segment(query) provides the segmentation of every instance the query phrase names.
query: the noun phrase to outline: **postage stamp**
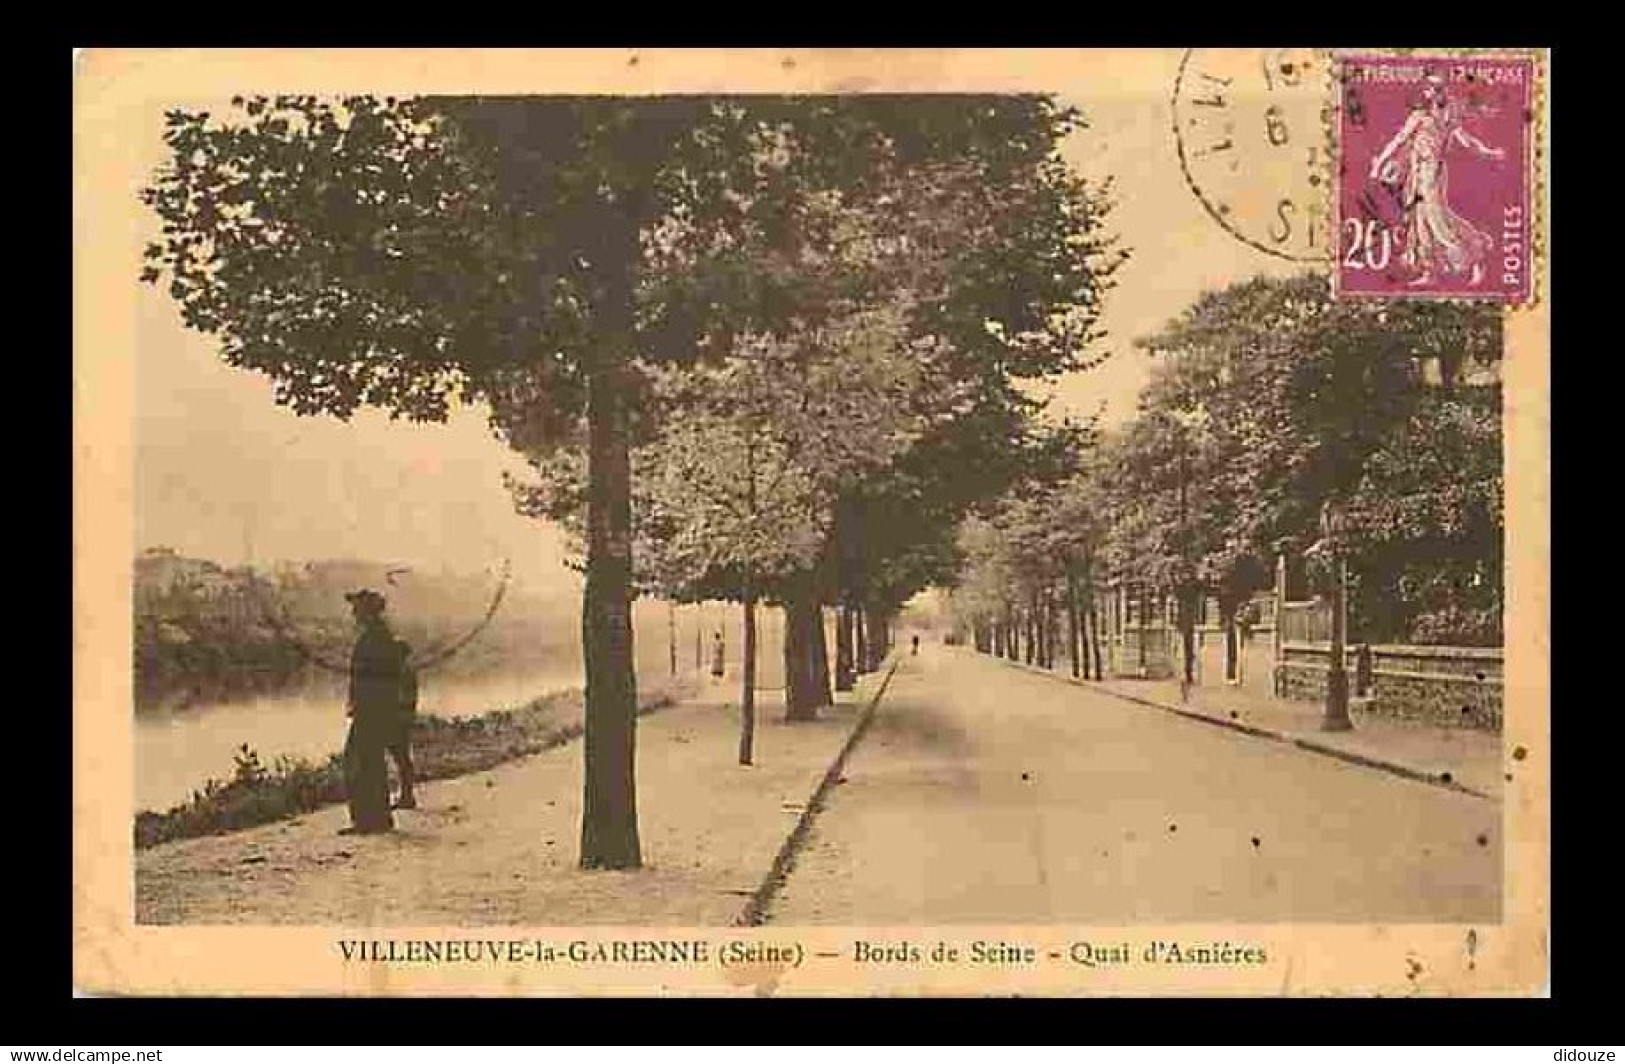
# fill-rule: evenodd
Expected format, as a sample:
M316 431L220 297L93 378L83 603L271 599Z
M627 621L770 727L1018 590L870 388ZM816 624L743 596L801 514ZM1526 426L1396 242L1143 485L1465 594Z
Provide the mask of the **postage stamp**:
M1335 282L1340 295L1403 298L1461 298L1518 304L1532 298L1532 151L1537 65L1533 56L1450 56L1364 54L1339 56L1337 207Z

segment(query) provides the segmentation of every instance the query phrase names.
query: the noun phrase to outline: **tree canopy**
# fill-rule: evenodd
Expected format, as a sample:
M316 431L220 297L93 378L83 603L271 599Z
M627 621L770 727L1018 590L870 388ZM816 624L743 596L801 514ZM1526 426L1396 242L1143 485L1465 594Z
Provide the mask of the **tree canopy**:
M1500 318L1491 306L1333 299L1322 277L1308 275L1288 280L1256 279L1205 295L1141 345L1158 359L1135 416L1103 437L1086 464L1091 474L1073 479L1037 510L1010 503L1002 520L974 531L985 558L989 534L1029 566L1078 520L1068 505L1098 516L1106 565L1116 575L1175 591L1188 582L1218 597L1223 611L1269 583L1278 551L1299 558L1320 540L1322 507L1335 502L1347 515L1341 546L1350 562L1354 586L1351 613L1362 638L1480 643L1499 639L1502 490L1499 386L1493 382L1500 353ZM968 584L983 587L988 578L972 574Z

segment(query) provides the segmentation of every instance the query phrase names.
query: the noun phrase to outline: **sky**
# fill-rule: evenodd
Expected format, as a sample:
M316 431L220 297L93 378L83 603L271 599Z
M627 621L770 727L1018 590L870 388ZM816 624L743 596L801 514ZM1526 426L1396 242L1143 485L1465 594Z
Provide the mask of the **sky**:
M224 365L209 338L186 330L165 291L141 285L134 324L134 531L137 550L159 545L228 563L353 556L474 572L510 560L518 582L542 590L576 585L577 577L563 565L563 542L558 530L515 514L502 472L523 472L525 465L492 436L479 411L461 411L441 426L393 422L383 412L363 411L347 423L325 417L300 417L274 403L268 378ZM1056 410L1083 415L1104 407L1110 422L1129 417L1149 371L1150 357L1132 342L1156 330L1204 291L1261 273L1284 274L1294 268L1237 240L1208 217L1180 172L1172 130L1170 93L1181 54L1171 51L1137 55L1132 63L1081 60L1056 84L1063 100L1081 108L1090 125L1065 145L1066 158L1087 178L1115 177L1117 201L1108 224L1132 254L1108 296L1103 322L1111 356L1097 368L1062 379L1052 387ZM136 140L127 155L136 187L163 160L161 106L154 102L130 133Z

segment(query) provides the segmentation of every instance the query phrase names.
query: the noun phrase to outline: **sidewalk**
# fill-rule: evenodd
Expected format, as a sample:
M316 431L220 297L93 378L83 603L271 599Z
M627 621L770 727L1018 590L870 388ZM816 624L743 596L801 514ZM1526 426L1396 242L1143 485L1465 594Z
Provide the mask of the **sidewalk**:
M693 700L640 719L638 726L638 800L644 867L634 872L581 872L576 866L580 818L582 755L579 741L480 773L421 785L419 810L397 813L397 832L377 837L338 836L348 816L341 806L234 834L174 842L136 853L137 923L357 925L607 925L727 926L740 919L774 869L782 849L884 679L885 670L867 675L814 722L786 724L779 700L765 697L758 707L754 767L737 765L738 687L710 686Z
M1340 733L1319 730L1324 708L1319 704L1269 698L1228 686L1198 685L1182 700L1178 680L1109 679L1104 681L1078 681L1061 671L1045 670L1006 659L1006 663L1145 705L1274 740L1291 743L1306 750L1499 801L1504 777L1502 739L1500 734L1461 728L1443 728L1363 714L1351 706L1354 730Z

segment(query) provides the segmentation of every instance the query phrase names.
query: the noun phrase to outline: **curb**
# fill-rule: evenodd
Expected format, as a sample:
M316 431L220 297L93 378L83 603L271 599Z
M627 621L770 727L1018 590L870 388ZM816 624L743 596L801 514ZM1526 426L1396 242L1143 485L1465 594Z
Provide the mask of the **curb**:
M1409 765L1339 748L1310 738L1219 717L1109 688L1090 686L1083 681L1021 662L984 654L979 655L1018 669L1129 702L1153 708L1191 720L1293 746L1303 750L1352 764L1384 772L1417 782L1499 803L1501 798L1437 773Z
M872 722L881 699L902 659L894 653L879 686L799 815L796 824L779 849L767 874L751 895L732 925L738 927L762 926L767 921L767 908L791 871L795 858L805 843L815 818L822 809L841 776L845 764Z

